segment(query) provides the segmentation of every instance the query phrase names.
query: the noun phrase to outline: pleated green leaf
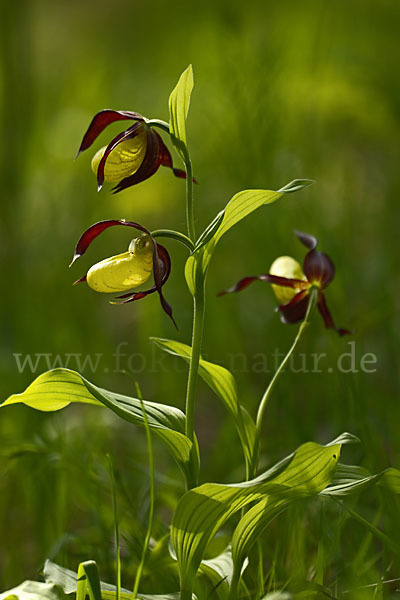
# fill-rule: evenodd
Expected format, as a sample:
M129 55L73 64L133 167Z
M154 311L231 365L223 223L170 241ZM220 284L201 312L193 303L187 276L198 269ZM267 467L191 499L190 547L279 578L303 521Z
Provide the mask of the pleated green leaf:
M214 231L212 238L194 255L190 256L185 265L185 275L188 286L192 294L195 292L196 270L198 267L204 275L207 269L216 245L223 235L236 224L253 212L264 205L273 203L285 194L295 192L314 183L310 180L295 180L277 191L255 189L242 191L233 196L224 210L222 218L218 227L212 231ZM220 217L218 214L213 222Z
M359 466L351 465L346 465L339 463L331 483L321 494L327 496L331 496L344 497L361 491L376 484L385 487L394 493L400 494L400 470L393 468L387 469L377 474L372 474L367 470Z
M67 369L60 368L46 372L33 381L23 393L14 395L7 399L0 407L18 403L23 403L38 410L47 411L53 411L58 410L76 402L105 406L125 420L139 426L144 426L144 419L140 400L113 392L97 387L77 372ZM186 477L187 481L192 481L197 473L199 461L197 447L185 435L185 416L182 411L172 406L144 401L145 408L150 428L166 445Z
M241 442L245 457L246 463L251 471L256 459L257 449L257 433L254 421L250 414L240 404L238 400L237 386L236 381L232 373L224 367L207 361L201 358L199 366L199 374L206 383L221 400L232 416ZM191 357L191 347L187 345L177 341L160 338L150 338L154 343L163 350L173 355L178 356L189 362Z
M28 580L16 587L0 594L0 600L63 600L65 596L61 588L54 583L44 583Z
M172 92L169 98L170 126L170 134L172 142L178 153L184 162L187 157L186 126L186 120L189 108L191 93L194 85L192 65L189 65L180 77L176 86Z
M283 503L313 495L324 489L331 481L339 456L342 443L352 440L347 436L343 436L325 447L312 442L304 444L294 453L258 477L250 481L227 485L210 483L202 485L187 492L178 503L171 528L171 540L177 556L183 590L191 590L191 581L198 569L208 543L227 520L231 516L250 503L263 501L265 507L269 503L277 510L283 508ZM262 517L253 512L254 521L248 522L248 528L242 527L244 534L249 528L252 532L245 542L247 548L257 536L257 526ZM236 539L235 555L241 558L243 550Z
M51 584L60 586L66 595L76 594L78 586L78 575L73 571L60 566L48 559L45 564L44 571L44 577L48 585ZM144 594L138 593L137 600L179 600L179 593L161 594ZM101 596L103 600L116 600L116 586L104 582L100 582ZM122 588L120 596L121 600L132 600L132 591Z

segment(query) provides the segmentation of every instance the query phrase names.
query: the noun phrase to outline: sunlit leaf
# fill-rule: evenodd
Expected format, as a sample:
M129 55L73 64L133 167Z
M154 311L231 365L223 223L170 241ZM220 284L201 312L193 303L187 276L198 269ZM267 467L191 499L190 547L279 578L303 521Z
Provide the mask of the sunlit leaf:
M33 381L23 393L13 395L0 406L0 408L11 404L22 403L38 410L47 411L58 410L67 406L71 403L86 403L105 406L125 420L139 426L144 426L144 420L140 400L99 388L75 371L60 368L46 372ZM167 446L171 454L184 473L188 481L193 481L198 467L197 447L185 435L185 416L182 411L172 406L145 401L144 404L150 428Z
M44 583L28 580L16 587L0 594L0 600L61 600L65 598L65 596L61 588L54 583Z
M372 474L367 470L359 466L351 465L345 465L340 463L338 466L330 484L326 489L321 492L321 495L342 497L350 495L361 491L376 484L387 488L396 494L400 494L400 471L396 469L392 468L387 469L377 474Z
M186 70L182 73L176 86L172 92L169 98L170 126L170 133L172 142L178 153L185 162L187 156L186 139L186 119L188 112L190 101L191 93L194 85L192 65L189 65Z
M45 564L44 571L44 575L46 582L59 585L66 595L75 594L77 591L78 579L77 574L73 571L60 566L48 559ZM179 600L179 593L161 594L144 594L138 593L137 600ZM104 600L116 600L116 589L115 585L100 582L101 596ZM132 600L132 592L121 587L121 600ZM31 600L27 598L26 600Z
M206 228L197 240L193 253L197 252L198 250L208 243L215 234L217 230L220 226L224 217L224 211L221 211Z
M191 590L191 581L198 569L208 543L227 520L231 516L250 503L259 502L269 502L277 509L283 509L285 503L316 494L330 483L338 460L343 438L326 446L321 446L315 443L305 443L294 453L255 479L250 481L227 485L208 483L188 491L178 503L171 528L171 540L177 556L183 589ZM242 547L236 550L237 555L241 557ZM257 526L259 515L253 514ZM250 546L250 538L246 542L246 547ZM249 527L254 530L253 523L249 523Z
M201 358L199 366L199 374L207 384L222 401L225 406L232 416L239 435L249 470L253 467L257 451L257 435L255 423L250 414L240 404L238 400L237 387L236 381L232 373L224 367L207 361ZM178 356L189 362L191 355L191 348L185 344L171 340L159 338L151 338L152 341L163 350L173 355Z
M99 574L96 562L92 560L88 560L79 564L77 576L77 581L76 600L85 600L88 594L90 600L102 600L102 595L101 591Z
M223 217L212 238L202 248L196 255L190 256L186 263L185 270L185 275L188 286L193 295L195 288L195 276L196 268L200 268L203 274L207 269L216 245L223 235L236 224L253 212L264 205L273 203L285 194L295 192L314 183L310 180L295 180L277 191L255 189L242 191L236 194L229 202L224 210Z

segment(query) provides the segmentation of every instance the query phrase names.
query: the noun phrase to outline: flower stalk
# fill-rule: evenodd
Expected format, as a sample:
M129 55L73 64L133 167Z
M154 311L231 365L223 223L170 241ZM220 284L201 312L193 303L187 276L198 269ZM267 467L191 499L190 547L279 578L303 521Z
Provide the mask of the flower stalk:
M310 292L310 296L306 314L303 321L301 323L296 336L292 345L284 358L278 368L267 388L262 398L257 412L256 425L259 438L261 435L261 431L263 419L269 400L276 383L300 341L304 332L310 323L310 320L318 299L318 288L313 287Z

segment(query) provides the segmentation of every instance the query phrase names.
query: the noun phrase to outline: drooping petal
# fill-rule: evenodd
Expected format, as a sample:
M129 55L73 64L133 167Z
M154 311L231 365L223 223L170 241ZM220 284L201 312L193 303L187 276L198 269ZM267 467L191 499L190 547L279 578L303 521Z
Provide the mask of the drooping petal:
M161 165L171 168L175 176L181 178L186 179L186 171L173 167L172 157L167 147L164 143L160 135L156 132L159 139L159 150L160 154L159 156ZM193 178L194 183L198 182Z
M318 241L316 237L312 235L298 230L294 230L295 235L297 236L301 243L303 243L309 250L313 250L317 245Z
M93 164L99 153L102 153L96 169L98 188L99 192L105 180L111 182L118 182L125 177L133 174L138 170L145 157L147 146L147 131L142 123L135 123L132 127L116 136L109 144L104 151L100 150L95 156L92 161L92 169L97 165Z
M144 227L138 223L124 220L105 220L97 223L88 228L82 235L76 246L73 259L70 266L81 256L84 254L90 245L102 232L111 227L119 225L132 227L146 234L150 235L150 232Z
M302 290L287 303L279 306L277 310L281 312L281 318L282 322L291 324L296 323L304 319L307 311L308 305L310 298L308 290Z
M77 154L77 156L83 151L90 147L94 141L98 136L110 123L121 120L134 120L144 122L146 118L138 113L130 111L117 111L109 109L104 109L96 114L92 120L84 136Z
M309 282L316 285L322 289L326 288L329 283L334 279L335 272L335 268L333 263L329 256L314 249L306 254L303 265L304 272Z
M159 140L157 134L149 128L147 131L147 143L146 152L142 162L138 170L133 174L121 180L113 189L113 193L117 193L131 186L139 183L151 177L158 169L161 163L160 158L160 153Z
M224 295L228 293L232 293L241 291L249 286L253 282L258 280L262 281L266 281L280 286L284 286L289 288L300 289L305 289L311 286L309 284L307 281L296 279L291 279L274 275L268 274L263 274L258 276L249 276L242 279L236 284L230 288L222 291L218 293L219 297Z
M326 328L336 330L339 335L342 336L347 335L353 333L349 330L345 329L336 327L332 316L328 307L324 296L322 292L319 292L318 297L317 305L320 313L324 321Z

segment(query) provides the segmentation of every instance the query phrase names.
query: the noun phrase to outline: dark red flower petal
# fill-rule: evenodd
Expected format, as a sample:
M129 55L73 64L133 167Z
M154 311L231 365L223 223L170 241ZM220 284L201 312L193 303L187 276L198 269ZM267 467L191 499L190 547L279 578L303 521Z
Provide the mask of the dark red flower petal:
M287 323L296 323L303 320L306 314L310 297L308 290L302 290L292 298L289 302L279 306L277 310L281 312L281 318L282 322Z
M310 283L314 283L318 285L323 289L334 279L335 272L335 268L333 263L329 256L314 249L308 252L304 260L303 269L306 276Z
M316 238L310 234L296 230L294 230L295 235L297 236L301 243L303 243L309 250L313 250L317 245L318 242Z
M341 337L342 336L347 335L353 333L349 330L336 327L334 323L333 318L330 312L328 307L324 296L321 291L318 296L318 300L317 305L320 313L324 321L326 328L331 329L335 329Z
M144 158L138 170L133 174L123 179L113 188L113 192L117 193L131 186L139 183L151 177L158 169L161 163L160 157L159 136L149 128L147 135L147 146Z
M173 167L172 157L167 147L164 143L160 135L156 133L159 139L160 164L167 167L171 168L175 176L186 180L186 171L179 169ZM197 184L198 183L194 177L193 182Z
M111 152L122 142L133 138L137 136L143 126L142 123L138 122L133 125L125 131L117 135L109 144L104 152L102 159L100 161L97 171L97 175L98 191L100 191L104 182L104 170L106 161Z
M120 120L134 120L143 122L146 119L138 113L130 111L117 111L109 109L104 109L96 114L92 120L82 140L77 156L83 151L90 147L99 134L111 123Z
M249 276L242 279L234 286L226 290L219 292L217 296L221 296L227 293L232 293L240 291L246 288L253 282L257 280L264 281L278 285L286 287L301 289L307 289L311 286L308 281L301 280L282 277L269 274L264 274L257 276Z
M150 232L143 226L137 223L124 220L105 220L97 223L88 228L82 235L77 244L75 250L73 259L70 266L81 256L84 254L94 239L98 237L105 230L113 226L119 225L132 227L142 232L150 235Z

